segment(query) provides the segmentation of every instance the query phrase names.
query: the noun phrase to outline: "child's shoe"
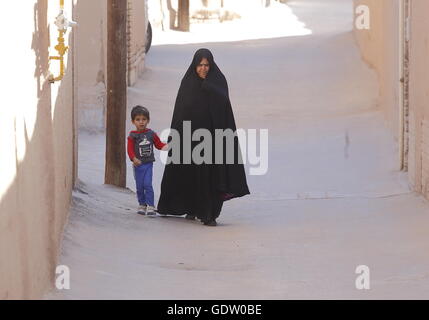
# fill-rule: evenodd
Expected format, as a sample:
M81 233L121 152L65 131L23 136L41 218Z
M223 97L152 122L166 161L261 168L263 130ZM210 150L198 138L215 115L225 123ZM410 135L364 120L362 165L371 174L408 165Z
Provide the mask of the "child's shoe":
M156 215L156 211L155 207L151 206L148 205L146 208L146 215L148 216L155 217Z
M137 213L143 215L147 214L146 213L147 207L146 205L140 205L138 208Z

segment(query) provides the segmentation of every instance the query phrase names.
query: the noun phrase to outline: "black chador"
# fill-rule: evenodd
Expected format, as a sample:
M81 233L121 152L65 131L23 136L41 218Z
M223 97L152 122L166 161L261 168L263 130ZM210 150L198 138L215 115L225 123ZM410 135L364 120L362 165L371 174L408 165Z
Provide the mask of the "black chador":
M172 121L171 128L177 130L180 136L181 163L166 164L161 185L161 193L157 211L162 214L181 215L186 214L197 217L204 222L214 221L219 215L224 201L249 194L244 167L240 160L241 154L238 138L234 138L234 149L232 150L224 143L223 161L219 161L219 154L216 162L215 129L230 129L235 132L236 126L230 101L227 82L225 77L216 64L211 53L208 49L199 49L195 54L191 64L182 80L176 100ZM204 128L210 131L212 138L212 159L211 163L196 164L193 159L189 163L184 163L184 144L191 145L191 150L205 138L198 141L182 141L191 137L184 135L184 121L190 121L192 133L198 129ZM196 69L204 57L209 61L209 71L205 79L201 78L197 73ZM234 152L234 163L226 162L227 152Z

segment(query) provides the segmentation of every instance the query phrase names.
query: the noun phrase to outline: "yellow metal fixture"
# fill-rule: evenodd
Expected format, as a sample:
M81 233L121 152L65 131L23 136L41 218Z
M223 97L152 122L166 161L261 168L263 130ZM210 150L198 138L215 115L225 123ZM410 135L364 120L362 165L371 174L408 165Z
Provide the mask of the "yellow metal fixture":
M60 62L60 72L59 76L55 77L51 74L49 77L49 81L50 83L54 83L55 81L59 81L63 79L64 75L64 71L65 67L64 62L64 56L68 49L68 46L65 46L64 41L64 31L59 31L58 43L55 47L59 54L59 56L50 56L49 59L52 60L59 60Z
M49 59L52 60L58 60L60 63L60 74L56 77L51 74L48 79L51 84L57 81L61 81L63 79L65 71L64 56L69 48L69 47L65 45L65 41L64 37L69 27L74 27L77 23L67 19L64 13L64 0L60 0L60 12L55 21L55 25L57 26L59 34L58 39L58 43L55 47L59 55L57 56L50 56Z

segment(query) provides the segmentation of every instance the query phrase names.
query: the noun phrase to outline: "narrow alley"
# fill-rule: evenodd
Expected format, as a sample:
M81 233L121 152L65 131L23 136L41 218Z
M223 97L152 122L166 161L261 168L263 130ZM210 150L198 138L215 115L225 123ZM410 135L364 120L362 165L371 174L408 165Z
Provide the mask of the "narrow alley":
M191 222L180 217L157 217L153 219L135 214L136 204L131 164L127 164L127 190L104 185L104 134L81 131L79 135L79 183L73 194L72 209L63 239L60 262L71 269L71 290L49 292L44 299L396 299L429 298L429 204L423 197L411 192L404 172L399 171L397 146L377 104L379 86L376 73L363 62L353 34L353 1L335 0L305 0L278 4L294 16L303 33L269 36L271 29L283 18L278 14L272 24L261 24L265 32L258 38L222 42L215 39L214 26L206 26L206 39L203 43L184 38L181 45L167 42L156 44L156 33L143 76L128 92L128 107L141 103L151 111L151 128L159 133L170 125L173 107L180 81L196 50L202 47L209 48L227 78L237 126L246 129L269 129L268 170L265 175L247 175L251 195L225 203L217 228L208 228L195 221ZM358 265L367 265L371 272L371 290L357 290L355 286ZM155 198L159 197L163 166L157 153L154 171ZM127 131L131 130L131 122L127 119Z

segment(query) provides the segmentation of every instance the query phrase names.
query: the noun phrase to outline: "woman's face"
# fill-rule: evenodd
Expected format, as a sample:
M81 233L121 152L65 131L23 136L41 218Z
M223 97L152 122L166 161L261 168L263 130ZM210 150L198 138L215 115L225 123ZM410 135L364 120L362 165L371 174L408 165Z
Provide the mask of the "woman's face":
M206 58L202 58L201 62L197 65L196 70L197 73L200 78L205 79L209 71L210 67L208 60Z

